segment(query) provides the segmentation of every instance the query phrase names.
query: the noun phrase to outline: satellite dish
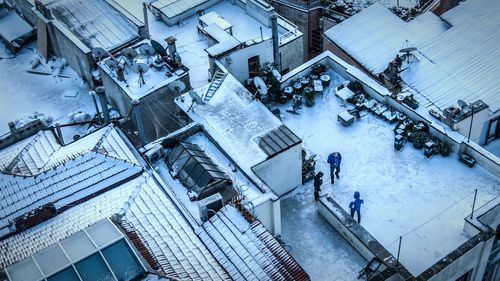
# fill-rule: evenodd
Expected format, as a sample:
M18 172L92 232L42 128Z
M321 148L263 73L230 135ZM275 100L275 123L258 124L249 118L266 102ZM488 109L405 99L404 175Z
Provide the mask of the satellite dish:
M121 50L122 55L127 58L127 59L132 60L138 55L137 51L131 48L125 48Z
M468 106L467 103L460 99L457 101L458 104L462 109L467 107Z
M193 101L197 103L197 104L201 104L201 105L205 104L205 103L202 98L198 95L198 93L193 90L192 90L190 91L189 92L190 97L194 100Z
M96 47L92 49L91 52L95 58L97 58L99 60L103 58L107 53L107 52L104 48L98 47Z
M175 81L168 84L168 87L169 89L178 93L182 91L186 88L186 86L183 82L179 81Z
M116 60L109 59L110 60L106 60L104 63L112 70L116 69L118 65L118 62L114 61Z
M268 89L266 84L262 78L257 76L258 77L254 77L253 80L255 86L261 94L262 95L267 95Z
M144 44L139 47L139 52L143 55L148 57L153 56L156 52L154 48L150 45L148 44Z
M140 87L144 84L145 84L144 77L143 75L149 70L149 66L147 64L143 63L133 63L132 66L132 70L139 75L138 83Z
M132 69L135 73L139 74L143 74L147 72L149 70L149 66L147 64L143 63L133 63L132 65Z
M401 49L398 51L404 53L409 53L417 50L417 48L415 47L409 47Z
M154 40L150 40L151 44L151 45L156 52L157 53L162 56L167 56L167 53L164 47L158 42Z

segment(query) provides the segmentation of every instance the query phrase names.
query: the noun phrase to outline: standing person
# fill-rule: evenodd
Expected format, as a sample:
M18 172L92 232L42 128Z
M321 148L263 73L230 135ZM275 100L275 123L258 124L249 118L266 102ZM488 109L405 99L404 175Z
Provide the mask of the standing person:
M354 218L354 214L356 211L357 215L357 220L359 224L361 219L360 210L361 204L365 203L364 202L363 199L360 199L360 194L357 190L356 192L355 190L354 197L355 200L349 204L350 212L352 218Z
M321 186L323 182L323 174L321 171L317 173L314 178L314 184L313 182L314 188L314 196L316 201L319 200L321 190Z
M330 165L330 170L331 184L334 184L334 175L339 179L340 166L342 158L340 153L338 152L332 152L328 157L327 161Z

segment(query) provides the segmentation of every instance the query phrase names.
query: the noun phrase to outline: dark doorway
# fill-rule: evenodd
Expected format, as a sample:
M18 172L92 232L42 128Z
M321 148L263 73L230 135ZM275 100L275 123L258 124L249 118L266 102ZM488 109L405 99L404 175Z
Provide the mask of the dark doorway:
M259 56L255 56L248 59L248 63L249 77L251 78L257 76L258 76L259 72L260 62L260 58Z

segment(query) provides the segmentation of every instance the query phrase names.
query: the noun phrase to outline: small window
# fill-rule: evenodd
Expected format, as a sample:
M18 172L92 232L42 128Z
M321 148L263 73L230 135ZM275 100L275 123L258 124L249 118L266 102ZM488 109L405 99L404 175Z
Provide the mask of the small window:
M473 269L472 271L472 269L470 270L463 275L457 279L455 280L458 281L470 281L472 274Z
M78 281L80 280L77 275L72 266L69 267L52 276L48 278L47 277L47 281Z
M102 250L102 252L105 258L115 275L119 281L131 280L143 272L143 269L139 262L132 251L124 240L121 240L116 243Z

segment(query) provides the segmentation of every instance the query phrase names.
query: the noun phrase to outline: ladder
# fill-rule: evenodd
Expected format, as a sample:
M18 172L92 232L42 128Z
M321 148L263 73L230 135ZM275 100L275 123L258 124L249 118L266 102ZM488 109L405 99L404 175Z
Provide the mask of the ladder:
M204 101L210 101L211 99L222 84L224 80L227 75L228 74L220 70L217 70L214 74L212 81L211 81L207 91L204 96Z

